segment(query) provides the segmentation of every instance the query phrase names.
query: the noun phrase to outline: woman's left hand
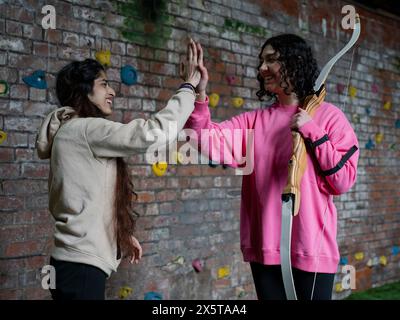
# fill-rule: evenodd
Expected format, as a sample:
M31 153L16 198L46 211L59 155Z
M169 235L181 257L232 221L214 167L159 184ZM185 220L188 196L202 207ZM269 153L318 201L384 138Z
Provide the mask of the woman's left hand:
M142 256L142 248L137 239L133 236L131 236L131 241L132 239L130 251L128 255L129 260L130 258L130 260L131 265L133 262L138 263Z
M303 125L312 120L312 119L308 113L303 109L299 108L299 112L294 115L291 122L290 128L293 130L294 130L298 131Z

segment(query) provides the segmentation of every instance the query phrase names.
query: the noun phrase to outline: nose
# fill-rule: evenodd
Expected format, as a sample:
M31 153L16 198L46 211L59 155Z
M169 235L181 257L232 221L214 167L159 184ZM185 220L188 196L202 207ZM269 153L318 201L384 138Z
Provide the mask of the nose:
M108 93L114 97L115 95L115 90L111 87L109 85L108 89L109 87Z
M268 73L268 66L264 61L259 68L259 73L260 71L261 75L264 75L267 71Z

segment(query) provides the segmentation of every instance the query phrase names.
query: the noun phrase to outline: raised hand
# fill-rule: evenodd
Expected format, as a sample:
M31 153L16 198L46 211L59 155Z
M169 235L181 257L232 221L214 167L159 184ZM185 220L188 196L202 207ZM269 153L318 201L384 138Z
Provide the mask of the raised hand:
M197 87L197 91L200 93L205 92L207 86L208 80L208 71L204 65L203 56L203 50L200 43L196 43L198 54L198 67L200 71L201 75L201 79Z
M180 68L180 75L182 79L186 82L190 83L194 87L196 88L200 82L201 76L198 66L198 55L196 43L191 39L190 40L188 44L187 55L187 60L186 64L182 62L181 61Z

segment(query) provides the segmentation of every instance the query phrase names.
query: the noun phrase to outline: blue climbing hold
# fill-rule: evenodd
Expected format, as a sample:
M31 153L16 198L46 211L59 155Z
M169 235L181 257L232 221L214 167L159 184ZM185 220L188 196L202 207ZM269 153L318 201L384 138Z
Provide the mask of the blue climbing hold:
M147 292L144 297L144 300L162 300L162 295L161 293L153 292Z
M369 139L365 146L366 149L368 150L372 150L375 146L371 139Z
M393 246L392 249L392 255L396 256L400 251L399 248L399 246Z
M348 258L346 257L341 257L340 260L340 265L347 265L348 263Z
M395 127L398 129L400 129L400 119L397 119L395 123Z
M23 80L28 86L40 89L46 89L47 87L47 83L45 77L45 72L42 70L37 70L32 73L32 75L24 77Z
M128 85L132 85L136 83L137 81L137 73L135 69L130 65L125 65L125 66L121 68L121 79L124 84Z

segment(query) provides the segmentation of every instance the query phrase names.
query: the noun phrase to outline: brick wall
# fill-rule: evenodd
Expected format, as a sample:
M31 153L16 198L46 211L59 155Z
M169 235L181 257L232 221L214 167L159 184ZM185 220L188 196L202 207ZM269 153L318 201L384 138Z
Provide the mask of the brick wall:
M177 76L180 56L184 53L187 35L202 42L210 75L209 93L215 92L221 96L219 106L211 111L213 119L222 120L242 112L263 106L256 98L257 84L255 80L259 49L267 37L286 32L297 33L311 42L321 66L347 42L350 34L340 29L342 1L284 1L262 0L158 1L166 7L150 15L134 1L109 2L103 1L9 1L0 1L0 80L6 80L10 87L9 93L0 97L0 128L9 136L0 146L0 299L48 299L50 294L41 288L41 268L48 263L48 253L52 245L53 222L47 210L47 180L49 163L38 159L34 149L36 132L44 116L57 106L54 85L56 72L69 61L94 56L96 51L110 49L112 55L108 75L117 94L113 119L125 122L137 117L147 117L163 107L180 82ZM143 244L144 258L139 265L133 267L123 263L107 284L107 298L118 299L120 287L127 286L133 289L130 299L142 299L147 291L160 291L165 299L255 299L249 266L243 263L239 247L239 215L241 179L230 169L212 168L207 165L170 165L165 176L156 178L141 154L129 159L132 178L139 195L137 209L141 214L138 226L138 237ZM358 135L361 151L357 184L346 194L335 199L339 214L338 238L343 263L354 265L357 271L357 289L364 289L400 279L398 247L400 234L399 170L400 130L395 124L400 117L400 53L399 18L377 13L358 7L362 20L362 34L354 54L350 83L356 90L355 96L346 100L346 88L352 53L348 54L337 63L328 79L326 99L343 109ZM45 70L49 90L28 88L21 79L37 69ZM46 4L55 5L57 15L57 30L43 30L41 8ZM126 63L136 67L139 77L138 84L129 87L120 83L119 70ZM204 271L196 274L190 264L196 257L204 262ZM233 108L231 97L243 97L243 108ZM218 278L218 269L227 266L231 274ZM351 291L345 290L336 294L335 298L345 297ZM344 275L338 272L336 282L340 283ZM378 133L383 134L382 141L375 141ZM184 258L183 264L176 263L180 257ZM374 265L367 266L370 258Z

